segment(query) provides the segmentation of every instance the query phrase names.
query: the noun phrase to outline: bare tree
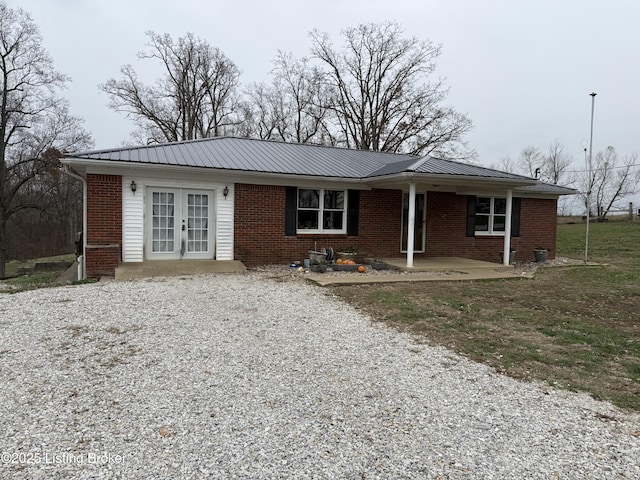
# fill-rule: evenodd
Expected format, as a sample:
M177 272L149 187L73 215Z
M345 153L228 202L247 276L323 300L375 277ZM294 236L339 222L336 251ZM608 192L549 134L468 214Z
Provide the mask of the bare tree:
M620 201L629 196L637 193L640 180L640 171L637 167L637 154L633 154L624 158L619 166L618 155L614 147L608 146L605 150L596 154L593 159L593 168L590 176L585 172L579 180L582 200L584 205L592 214L594 213L603 220L612 209L621 208ZM587 192L590 192L590 204L587 206Z
M46 174L52 166L52 159L43 154L50 148L71 149L91 145L90 135L83 130L79 119L70 115L67 103L58 96L58 91L69 79L54 69L52 60L42 45L42 38L37 27L28 13L21 9L10 9L4 3L0 3L0 278L5 278L6 250L8 236L7 224L12 217L25 209L42 208L41 199L42 190L37 184L38 177Z
M442 155L460 158L472 157L474 153L467 150L463 137L473 126L467 116L442 105L447 93L442 78L431 82L427 79L435 70L435 62L441 51L440 46L414 38L403 38L402 28L395 21L381 24L366 24L344 30L345 47L337 51L327 33L312 32L312 53L326 68L325 80L332 93L331 108L335 114L333 118L341 143L349 147L366 150Z
M131 65L124 65L121 70L123 78L119 80L111 79L99 87L110 96L110 108L124 113L135 121L139 128L133 138L144 143L178 141L222 135L233 129L240 123L239 114L241 110L237 93L240 73L236 65L217 48L212 47L205 41L189 33L175 41L167 34L161 35L147 31L150 50L138 53L138 58L160 61L165 75L152 86L144 85Z
M302 143L334 143L327 126L329 114L327 90L323 81L323 74L318 68L311 65L308 58L295 59L289 54L279 52L272 71L273 78L271 84L261 83L252 85L247 92L255 109L251 117L255 123L253 130L258 137L264 139L276 139L289 142Z
M513 158L509 156L501 157L498 162L490 164L489 167L493 169L511 173L518 173L519 167L517 163Z
M518 163L523 172L530 177L539 178L544 162L544 157L538 148L531 146L527 146L521 151Z
M571 156L567 154L560 142L556 139L550 144L547 155L544 158L541 172L543 180L549 183L556 184L562 183L566 173L572 162Z

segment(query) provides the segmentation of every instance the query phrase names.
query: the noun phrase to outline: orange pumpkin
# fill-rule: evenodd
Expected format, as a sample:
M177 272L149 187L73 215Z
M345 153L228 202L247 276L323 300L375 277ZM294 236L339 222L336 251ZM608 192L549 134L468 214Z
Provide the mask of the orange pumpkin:
M359 266L357 270L361 273L365 273L366 269L364 266Z

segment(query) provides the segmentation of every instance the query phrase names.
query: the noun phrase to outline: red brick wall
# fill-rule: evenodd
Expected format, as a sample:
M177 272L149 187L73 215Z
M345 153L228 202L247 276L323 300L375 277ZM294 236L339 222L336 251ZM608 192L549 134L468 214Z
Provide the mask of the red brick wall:
M519 240L518 238L516 259L523 261L534 261L533 249L541 247L549 250L548 258L555 258L556 250L557 216L557 200L553 199L522 199L520 236Z
M443 192L427 192L427 256L455 256L496 262L500 261L500 254L504 246L504 237L484 236L466 237L467 196ZM521 202L520 236L511 238L511 248L516 250L516 261L534 261L533 249L537 247L549 248L549 258L554 258L556 239L556 221L557 204L556 200L523 198Z
M85 250L86 262L86 268L87 278L99 278L103 276L107 276L111 277L115 275L115 270L120 263L121 255L121 250L120 245L87 245Z
M343 235L301 235L285 237L285 187L237 184L235 194L235 258L250 266L276 263L285 264L295 260L300 261L308 256L307 251L314 248L356 246L362 255L373 257L401 257L400 248L402 192L397 190L360 191L359 235L354 237ZM425 254L416 254L416 258L423 256L456 256L498 262L503 248L503 237L466 237L466 223L467 197L451 193L429 192L427 196L427 250ZM522 199L520 237L512 239L512 248L516 250L516 260L521 261L533 261L533 248L540 246L549 248L550 259L555 255L556 200Z
M87 236L86 241L87 247L85 253L87 278L98 278L104 275L114 275L115 269L120 262L121 258L122 226L122 177L118 175L87 174Z
M401 192L386 190L360 191L359 236L337 235L305 234L286 237L284 233L285 229L285 187L237 184L235 188L235 258L250 266L301 261L308 256L307 252L316 248L331 247L335 249L348 246L356 246L361 254L383 256L397 256L399 252L400 217L398 213L401 203Z

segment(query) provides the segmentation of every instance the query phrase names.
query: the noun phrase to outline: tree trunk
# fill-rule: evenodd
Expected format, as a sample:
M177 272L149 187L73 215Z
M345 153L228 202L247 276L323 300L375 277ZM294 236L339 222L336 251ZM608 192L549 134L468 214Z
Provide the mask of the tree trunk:
M6 230L6 223L3 218L0 222L0 280L5 279L6 273L6 243L7 239Z

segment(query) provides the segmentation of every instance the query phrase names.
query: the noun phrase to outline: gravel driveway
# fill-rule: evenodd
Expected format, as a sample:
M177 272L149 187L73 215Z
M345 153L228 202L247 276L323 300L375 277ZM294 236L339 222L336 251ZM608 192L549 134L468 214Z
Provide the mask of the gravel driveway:
M50 289L0 296L0 479L122 478L126 479L273 478L306 478L589 479L640 478L640 418L588 397L510 379L440 348L418 345L406 336L373 323L320 288L295 281L276 281L256 273L103 283Z

